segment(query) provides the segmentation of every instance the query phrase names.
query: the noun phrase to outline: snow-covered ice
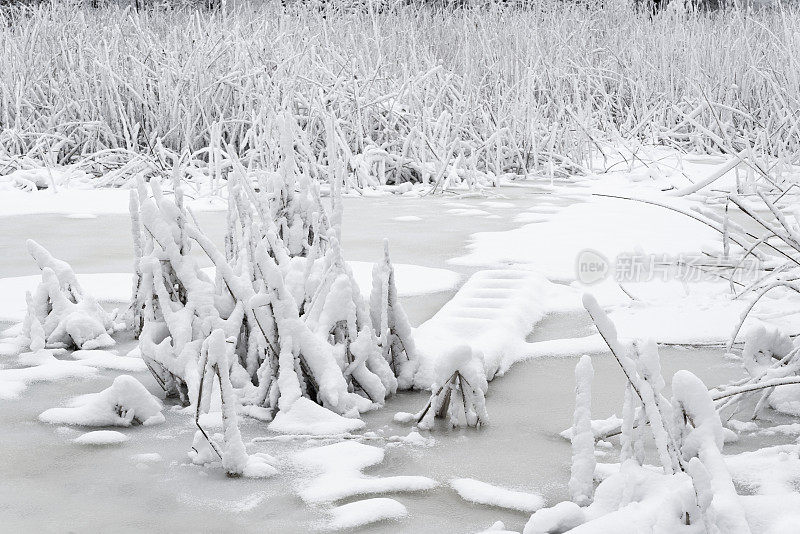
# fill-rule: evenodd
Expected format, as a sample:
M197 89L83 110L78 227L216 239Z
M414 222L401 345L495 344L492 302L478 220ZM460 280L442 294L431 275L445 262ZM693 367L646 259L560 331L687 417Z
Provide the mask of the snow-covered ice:
M449 484L459 495L463 499L474 503L517 510L531 513L544 506L544 499L537 494L513 490L489 484L478 480L468 478L450 479Z
M363 428L366 424L360 419L346 418L322 407L305 397L301 397L295 401L289 410L279 412L267 428L273 431L288 434L317 435L332 435L349 433Z
M109 445L114 445L123 443L129 440L129 436L116 431L106 430L98 430L85 433L74 439L73 442L82 445L94 445L98 446Z
M296 466L311 475L301 485L298 492L303 500L310 503L330 502L354 496L387 493L425 491L435 487L438 482L423 476L412 476L370 477L363 474L362 470L383 462L385 452L382 448L362 444L355 441L345 441L321 447L311 448L294 455L293 461Z
M408 514L406 507L394 499L384 498L373 498L353 502L336 507L330 511L331 517L330 521L327 525L327 529L334 530L350 529L381 521L402 518Z

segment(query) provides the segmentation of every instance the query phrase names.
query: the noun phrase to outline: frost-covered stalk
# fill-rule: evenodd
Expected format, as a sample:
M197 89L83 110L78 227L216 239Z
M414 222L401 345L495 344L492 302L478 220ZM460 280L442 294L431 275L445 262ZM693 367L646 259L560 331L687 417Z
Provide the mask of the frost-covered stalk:
M238 476L242 474L247 463L248 456L238 426L236 411L237 400L230 379L229 357L232 356L235 343L234 339L226 339L223 330L217 328L203 341L200 364L202 369L203 377L200 384L200 396L203 397L212 387L214 376L218 381L220 390L224 439L224 444L221 456L223 467L229 476ZM198 419L201 412L201 408L204 403L198 403L197 411Z
M373 269L373 279L370 306L371 317L383 356L389 363L392 370L397 378L398 389L409 389L413 387L413 379L418 366L418 358L411 332L411 327L404 310L398 299L394 271L389 255L388 246L388 240L384 240L384 258L382 262L376 264Z
M134 338L138 338L144 325L143 311L144 307L144 303L141 297L140 289L142 282L142 276L141 263L143 255L142 232L140 221L140 206L138 193L137 189L133 188L130 190L129 205L129 210L131 221L131 226L134 254L134 268L131 299L131 319L133 328Z
M140 342L141 354L164 389L187 405L204 402L198 397L203 370L198 365L203 341L217 328L236 342L230 357L230 379L237 403L249 406L248 412L266 420L304 396L337 413L355 416L380 404L397 389L397 380L381 349L393 342L395 358L399 353L398 339L412 361L413 346L407 321L398 303L387 257L385 324L396 336L379 345L370 310L340 249L338 235L321 203L318 185L312 182L308 169L297 162L295 150L304 146L291 117L284 117L278 126L282 128L281 157L278 173L258 173L258 192L253 186L253 178L234 155L229 158L232 169L228 174L228 209L225 250L221 252L195 223L182 203L181 183L174 181L175 201L165 198L156 179L151 181L151 195L142 181L138 192L142 250L142 279L137 293L143 304L143 326ZM214 281L202 272L188 250L197 245L216 267Z
M140 338L140 347L143 358L169 397L178 397L185 406L196 402L200 372L197 367L202 342L212 329L221 328L229 335L235 335L240 331L243 318L242 306L222 306L225 288L217 289L214 284L198 267L190 252L188 233L192 229L196 241L201 232L190 223L180 200L180 191L175 197L178 204L164 197L157 181L151 180L152 197L148 196L143 183L139 193L141 227L150 240L141 264L143 274L139 292L144 303L144 325Z
M750 534L750 528L744 513L744 509L735 488L721 452L724 444L724 437L722 424L709 393L702 381L689 371L681 370L674 375L672 382L673 402L676 432L682 457L687 463L696 457L702 463L705 473L695 467L690 474L695 484L699 507L713 510L713 517L720 532L735 534Z
M660 459L666 471L670 469L677 471L683 469L673 434L672 425L672 407L670 403L661 393L665 384L661 375L660 358L656 344L652 340L640 341L633 342L632 353L636 366L642 403L656 444Z
M305 321L310 329L333 345L335 356L352 387L361 391L374 403L383 403L386 396L394 393L397 388L397 381L386 359L381 355L369 312L350 268L344 260L337 240L330 231L329 236L330 247L323 263L323 275L316 288L314 296L305 315Z
M575 368L576 390L576 400L573 423L572 446L572 462L571 475L568 486L572 501L581 506L588 505L591 501L594 489L593 477L596 464L594 453L595 442L591 426L591 385L594 375L594 370L589 356L584 354Z
M278 167L277 179L272 181L268 204L272 219L278 230L277 234L285 244L290 256L306 256L317 235L327 231L327 219L321 216L324 211L320 200L319 183L310 176L308 168L304 168L298 164L296 148L310 152L309 148L304 146L303 137L295 132L300 129L293 116L287 111L279 116L277 124L281 157Z
M642 428L643 429L645 422L638 417L643 415L644 411L640 400L634 391L630 383L626 383L623 408L623 419L621 428L620 443L621 447L620 456L620 464L630 459L634 459L638 465L643 465L645 457Z
M588 311L598 330L622 369L631 387L641 402L657 447L662 466L666 474L673 474L684 469L670 427L671 419L671 407L668 401L661 396L660 391L663 386L663 381L660 376L659 357L654 343L650 342L635 344L631 347L620 342L614 325L592 295L584 293L583 300L584 307ZM640 353L643 353L643 362L637 362Z
M450 353L438 358L436 366L436 381L431 388L432 394L426 406L417 414L404 419L415 419L421 429L431 429L434 424L434 418L443 418L453 427L471 426L475 427L489 423L485 403L485 393L488 387L483 366L483 358L466 345L455 347Z

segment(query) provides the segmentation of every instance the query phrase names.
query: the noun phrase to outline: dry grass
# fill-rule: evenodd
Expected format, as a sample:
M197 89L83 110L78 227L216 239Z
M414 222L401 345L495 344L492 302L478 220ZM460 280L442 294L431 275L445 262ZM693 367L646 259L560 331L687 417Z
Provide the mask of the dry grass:
M237 5L224 14L184 9L137 12L115 8L94 9L61 3L25 10L4 10L0 38L4 61L0 74L0 152L15 167L37 160L53 164L79 162L99 173L110 168L157 171L182 155L200 164L213 163L211 172L223 172L228 150L255 167L272 167L279 136L277 125L283 110L295 116L298 157L316 173L326 170L326 143L335 141L356 185L407 180L473 180L506 172L546 174L603 170L603 156L619 146L655 143L708 152L751 152L795 163L799 142L800 78L800 13L793 9L707 14L664 13L650 20L624 5L606 2L603 9L543 1L527 10L494 7L445 11L407 6L381 12L370 10L320 10L300 6L284 9L277 3Z

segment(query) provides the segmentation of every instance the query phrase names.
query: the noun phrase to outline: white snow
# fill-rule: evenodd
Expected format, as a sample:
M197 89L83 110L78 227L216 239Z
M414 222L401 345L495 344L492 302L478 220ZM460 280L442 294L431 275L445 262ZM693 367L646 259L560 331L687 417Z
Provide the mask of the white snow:
M136 379L127 375L119 375L110 387L98 393L84 395L74 399L70 407L52 408L40 414L39 419L44 422L54 424L69 424L87 426L131 426L134 422L147 425L163 423L165 419L161 412L162 406L160 401L148 392L146 388Z
M435 369L436 380L431 387L431 395L428 405L415 417L419 422L419 428L430 429L434 427L434 418L441 415L451 427L476 426L488 424L488 416L485 405L485 394L488 388L481 354L475 352L469 345L459 345L437 357ZM405 417L396 415L396 419Z
M451 351L459 345L466 344L483 355L486 377L490 379L497 374L503 374L514 363L531 356L533 346L525 341L535 323L543 318L546 313L559 308L578 308L578 296L576 291L568 287L553 284L536 272L516 269L480 271L469 278L452 299L445 304L434 316L414 331L414 338L420 357L420 367L415 380L417 387L428 389L435 380L434 368L438 357Z
M163 457L158 453L142 453L131 456L131 460L136 463L157 463L163 461Z
M531 513L541 508L544 504L544 500L540 495L536 494L513 490L493 485L470 478L457 478L449 481L450 486L457 492L462 499L474 503L510 509Z
M83 445L110 445L123 443L129 440L129 436L116 431L104 430L92 431L81 435L73 440L73 442Z
M576 260L581 251L591 249L611 259L623 253L632 253L639 250L645 253L667 254L676 256L682 253L698 253L705 244L719 241L719 234L706 226L681 214L660 207L634 202L601 197L591 197L586 201L567 206L555 213L546 221L529 224L507 231L477 233L472 236L472 241L468 246L470 253L450 261L455 264L494 267L510 263L529 265L551 278L562 280L575 280ZM633 221L647 221L647 224L631 224Z
M94 349L96 350L77 350L70 353L69 356L84 365L101 369L108 369L125 372L143 372L147 371L147 366L141 358L118 355L110 351Z
M277 413L274 420L270 423L268 428L273 431L288 434L321 435L331 435L348 433L362 429L365 425L364 421L360 419L346 418L331 411L304 397L299 397L288 410L282 410Z
M386 498L374 498L357 501L333 508L330 512L331 518L326 529L333 530L350 529L386 520L401 518L409 514L406 507L394 499Z
M308 449L294 455L293 461L296 466L310 475L298 490L300 496L306 503L320 503L334 501L354 496L381 493L408 492L425 491L434 487L438 484L430 478L419 476L368 477L362 473L362 469L382 463L384 456L384 449L349 440L329 445Z
M94 274L77 274L77 279L83 289L94 297L98 302L111 303L117 303L126 302L130 299L132 278L129 273L98 273ZM0 293L4 298L0 300L0 320L7 321L19 321L24 317L26 304L25 296L26 292L34 292L41 279L40 274L30 276L24 276L0 278Z
M30 367L15 369L0 369L0 399L8 399L15 398L31 384L41 382L48 382L76 378L86 378L99 374L96 368L86 366L78 362L56 360Z

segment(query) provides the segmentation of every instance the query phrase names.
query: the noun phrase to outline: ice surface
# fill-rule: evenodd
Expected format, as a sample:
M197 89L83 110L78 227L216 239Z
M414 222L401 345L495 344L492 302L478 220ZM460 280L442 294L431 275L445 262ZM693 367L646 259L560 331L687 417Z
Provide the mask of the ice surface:
M154 506L170 508L159 518L165 530L178 531L185 528L238 529L245 531L259 524L287 534L307 534L330 519L327 506L309 507L293 493L312 483L319 470L285 471L269 480L229 480L222 474L188 465L185 454L196 429L187 415L164 410L169 424L129 430L134 438L122 447L65 455L65 435L46 425L33 423L40 412L74 396L106 388L115 372L85 368L91 375L88 380L67 380L36 385L22 401L9 400L0 414L4 451L9 459L0 491L9 530L28 531L46 525L66 525L77 531L95 528L141 530L149 527L140 510ZM503 487L533 488L549 505L567 498L565 491L570 455L569 444L556 435L572 423L574 359L541 358L521 363L492 383L487 403L493 423L479 431L436 432L433 447L386 447L383 462L370 466L369 476L380 478L421 474L437 480L448 480L455 476L494 481ZM506 230L514 225L508 214L501 220L444 215L440 198L413 199L392 197L368 200L346 199L345 248L356 258L369 261L378 257L382 238L390 235L393 257L410 265L441 266L448 257L462 255L461 245L471 232ZM525 354L566 356L592 352L596 376L592 405L598 420L611 415L620 405L624 377L583 318L564 312L565 305L537 322ZM15 226L24 221L32 236L51 236L79 258L82 272L122 271L129 265L130 245L125 239L128 221L121 217L101 216L94 221L45 217L4 219ZM397 497L411 512L402 522L384 522L369 530L391 533L475 532L500 519L509 531L521 531L528 514L467 503L448 488ZM667 382L677 368L689 368L709 386L740 377L739 364L722 359L721 349L702 347L685 349L661 348L663 372ZM381 448L409 435L409 427L394 424L390 418L395 411L418 411L428 393L410 392L389 399L386 409L365 414L365 443ZM742 501L755 533L792 531L785 511L800 509L800 503L792 494L743 496ZM330 443L324 439L248 442L248 446L286 460L307 447ZM32 272L29 260L10 231L0 235L0 244L22 252L0 258L0 277ZM429 294L404 301L413 325L428 319L450 295ZM431 232L423 238L390 218L400 213L416 213L434 228L447 228L447 232ZM725 450L739 453L747 447L795 440L777 432L774 436L753 435ZM545 197L534 188L520 190L509 202L521 211ZM262 423L243 417L242 433L246 440L266 434ZM220 240L224 216L200 213L205 227ZM159 454L164 461L150 463L146 471L136 467L149 462L130 460L133 454ZM743 470L728 464L735 481L743 486L757 467ZM464 206L494 211L480 201L464 199ZM139 377L153 394L159 387L145 374ZM118 290L127 299L130 286L126 281ZM4 371L15 371L11 360L3 359ZM88 223L94 231L92 240L85 239ZM468 277L475 269L456 267ZM50 484L47 494L41 493L41 483ZM646 296L645 287L632 290ZM620 298L609 305L626 304Z

